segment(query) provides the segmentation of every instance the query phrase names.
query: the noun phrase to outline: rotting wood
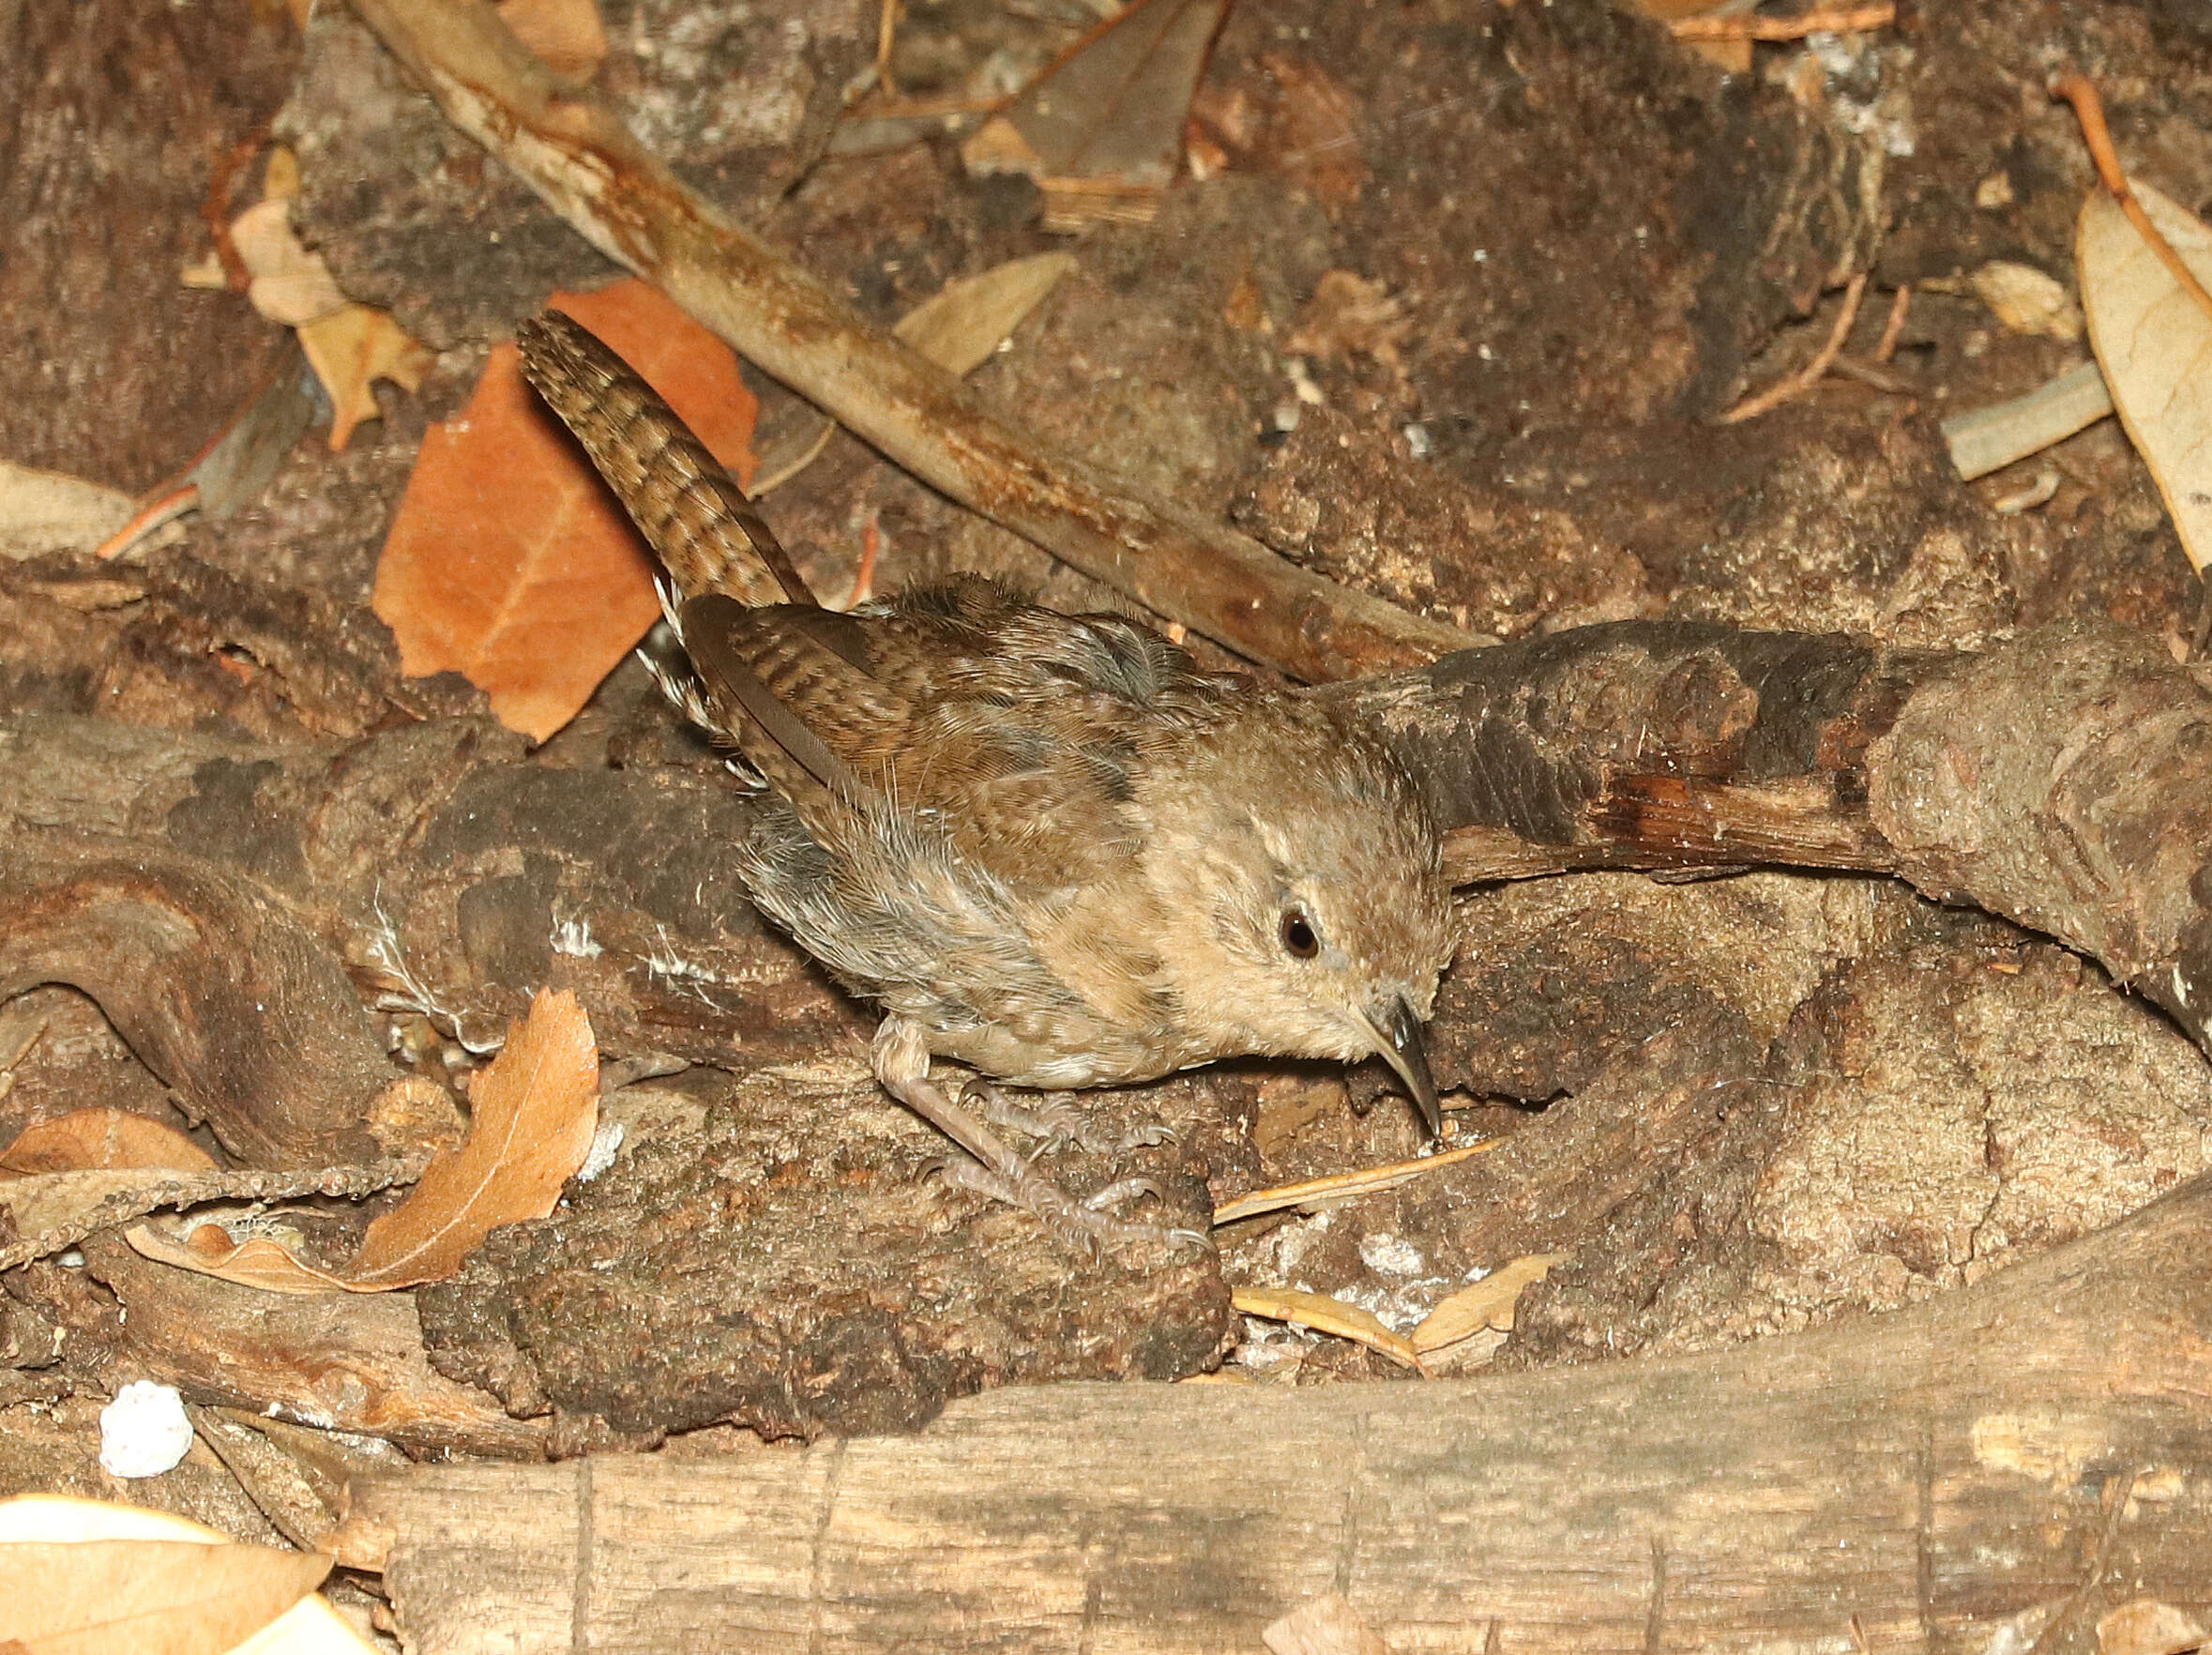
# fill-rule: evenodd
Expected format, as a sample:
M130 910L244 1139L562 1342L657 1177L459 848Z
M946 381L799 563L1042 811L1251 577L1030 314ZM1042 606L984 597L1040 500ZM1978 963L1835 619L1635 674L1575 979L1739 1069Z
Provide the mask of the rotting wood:
M11 836L9 858L0 868L0 1002L41 982L68 982L93 996L147 1067L175 1087L188 1109L204 1117L226 1147L253 1165L307 1166L373 1161L386 1152L364 1122L368 1102L392 1077L364 1008L335 957L255 882L204 859L144 843L28 830Z
M2212 853L2212 691L2152 640L2106 620L2051 627L1980 656L1886 649L1861 640L1678 622L1614 622L1454 655L1427 667L1312 691L1360 705L1428 788L1458 884L1609 866L1658 873L1784 865L1898 875L1939 901L1975 903L2090 954L2205 1041L2212 1001L2212 915L2197 893ZM0 822L53 823L97 798L102 831L166 837L190 823L212 856L233 849L275 879L363 979L387 985L401 964L419 995L465 1030L495 1031L520 1010L524 979L583 992L615 1050L651 1040L701 1056L739 1031L758 1049L820 1041L826 1026L782 1027L770 1001L812 994L806 964L759 925L712 851L718 819L735 830L745 802L712 786L544 768L463 725L421 724L341 750L225 747L195 737L189 767L168 753L177 737L64 719L0 721ZM558 942L564 915L600 917L584 943ZM247 813L255 831L226 842L221 826Z
M143 1258L114 1235L103 1235L84 1243L87 1268L123 1304L121 1359L132 1374L175 1385L191 1403L240 1407L327 1429L380 1437L418 1452L454 1450L509 1459L540 1457L547 1435L543 1423L511 1419L484 1392L437 1374L425 1352L415 1301L407 1295L275 1296Z
M2197 1266L2212 1237L2212 1179L2200 1179L2125 1222L1957 1294L1886 1318L1707 1355L1472 1382L1312 1389L1068 1386L993 1392L956 1405L918 1437L836 1441L708 1463L599 1458L553 1466L424 1466L355 1486L352 1511L364 1530L388 1532L382 1563L410 1647L427 1654L683 1647L735 1638L748 1649L1217 1650L1255 1646L1261 1628L1311 1597L1338 1589L1393 1647L1599 1650L1665 1647L1983 1651L1999 1639L2085 1649L2098 1615L2137 1594L2190 1603L2212 1597L2212 1486L2192 1472L2212 1453L2212 1284Z
M2174 1016L2201 1045L2212 1044L2212 689L2151 639L2106 619L2084 619L2046 628L1978 656L1886 650L1860 640L1681 623L1629 622L1575 630L1448 658L1428 668L1319 691L1360 704L1384 723L1450 830L1447 862L1460 883L1599 866L1669 870L1785 865L1896 874L1938 902L1976 905L2066 941Z
M1040 444L945 370L858 315L825 285L713 207L644 147L597 95L557 79L523 46L492 9L425 0L356 0L356 9L462 130L485 146L601 251L653 281L739 352L926 482L1153 610L1263 663L1311 681L1414 662L1486 641L1295 568L1250 538L1143 493L1090 463Z

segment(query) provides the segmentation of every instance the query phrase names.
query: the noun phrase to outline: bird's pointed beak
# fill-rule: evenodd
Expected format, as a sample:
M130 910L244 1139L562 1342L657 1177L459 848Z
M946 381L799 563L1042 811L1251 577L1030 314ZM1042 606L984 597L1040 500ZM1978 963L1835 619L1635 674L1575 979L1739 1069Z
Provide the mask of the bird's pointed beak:
M1403 1082L1432 1140L1441 1136L1443 1121L1439 1099L1427 1058L1421 1023L1403 995L1396 995L1384 1007L1363 1018L1376 1040L1376 1050Z

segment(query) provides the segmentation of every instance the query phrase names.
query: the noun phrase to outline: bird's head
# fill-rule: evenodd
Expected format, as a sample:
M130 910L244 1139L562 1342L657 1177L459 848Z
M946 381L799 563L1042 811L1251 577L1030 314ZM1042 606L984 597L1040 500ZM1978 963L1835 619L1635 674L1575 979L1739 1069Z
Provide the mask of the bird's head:
M1295 696L1261 696L1240 704L1188 749L1188 760L1155 769L1147 812L1153 830L1146 855L1151 884L1162 902L1161 956L1186 1027L1208 1045L1207 1057L1269 1054L1355 1060L1379 1055L1399 1073L1432 1136L1442 1128L1421 1032L1452 950L1449 893L1441 871L1438 834L1413 784L1383 749L1330 707Z

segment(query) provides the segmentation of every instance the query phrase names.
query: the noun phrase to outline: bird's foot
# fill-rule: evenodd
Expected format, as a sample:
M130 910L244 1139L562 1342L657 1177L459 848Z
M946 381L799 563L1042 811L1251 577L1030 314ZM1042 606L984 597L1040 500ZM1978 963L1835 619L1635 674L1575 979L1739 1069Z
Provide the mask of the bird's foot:
M1129 1220L1117 1216L1112 1208L1145 1195L1161 1200L1160 1187L1148 1177L1120 1179L1081 1201L1073 1197L1022 1159L1010 1157L995 1167L965 1156L947 1156L934 1164L946 1181L992 1197L1032 1213L1053 1234L1095 1255L1102 1246L1128 1243L1164 1247L1178 1254L1186 1246L1200 1252L1214 1250L1210 1237L1195 1229Z
M1080 1111L1067 1099L1031 1093L1027 1102L1018 1102L996 1087L973 1079L961 1088L961 1101L974 1106L986 1121L1002 1129L1039 1142L1041 1149L1053 1149L1080 1141L1084 1126Z
M1068 1098L1029 1093L1026 1101L1019 1101L981 1080L971 1080L961 1090L962 1102L973 1105L986 1121L1004 1130L1038 1141L1038 1154L1072 1145L1090 1154L1118 1154L1141 1147L1156 1147L1177 1141L1177 1132L1162 1123L1141 1123L1119 1131L1103 1120L1086 1117Z

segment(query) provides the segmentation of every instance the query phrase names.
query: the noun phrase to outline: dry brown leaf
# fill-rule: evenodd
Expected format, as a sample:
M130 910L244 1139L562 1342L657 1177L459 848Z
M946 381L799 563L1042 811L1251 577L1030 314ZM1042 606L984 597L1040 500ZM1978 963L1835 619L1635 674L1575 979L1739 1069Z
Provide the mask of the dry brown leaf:
M270 196L246 209L231 222L231 238L250 276L247 296L263 317L295 328L341 309L349 302L321 255L308 250L298 239L292 223L292 202L283 196Z
M893 330L897 337L956 375L964 376L990 357L1059 280L1078 265L1068 253L1052 252L1005 262L977 276L949 281L936 294L900 320Z
M359 1252L342 1273L351 1286L399 1288L450 1276L493 1227L545 1216L553 1210L564 1183L582 1166L597 1128L598 1057L588 1020L571 993L540 990L526 1017L510 1024L505 1049L471 1089L472 1129L461 1146L433 1160L404 1204L371 1223Z
M407 676L460 671L486 692L500 721L539 741L564 726L659 614L646 554L623 513L569 439L523 383L513 345L494 349L477 389L457 419L431 427L380 561L372 606L398 638ZM750 434L757 403L744 388L730 350L650 285L631 279L587 295L555 294L550 303L583 323L644 374L741 482L751 476Z
M2099 1655L2176 1655L2204 1647L2212 1636L2187 1613L2171 1604L2145 1596L2124 1604L2098 1619L2097 1630Z
M2186 554L2201 574L2212 558L2212 317L2188 294L2108 192L2094 189L2081 214L2076 243L2080 282L2090 339L2119 417L2162 493ZM2154 189L2129 181L2145 213L2202 283L2212 286L2212 230Z
M1226 0L1141 0L1116 14L1043 72L963 145L962 158L972 173L1020 172L1036 179L1046 197L1046 227L1069 230L1095 217L1147 221L1180 164L1184 127L1208 47L1226 10Z
M0 1639L16 1639L36 1655L221 1655L282 1615L319 1585L332 1565L327 1556L242 1544L208 1544L190 1540L0 1542Z
M66 474L35 469L0 461L0 556L25 557L59 551L89 552L121 528L134 515L138 505L131 497L99 484Z
M1307 1601L1265 1628L1261 1638L1272 1655L1390 1655L1387 1644L1366 1624L1349 1601L1336 1591Z
M172 1168L194 1171L214 1170L215 1161L179 1131L148 1117L111 1107L86 1107L28 1127L0 1152L0 1173L23 1176L95 1169Z
M501 19L526 48L556 73L580 82L589 80L606 54L608 44L604 24L595 0L505 0L497 7Z
M198 1223L181 1237L150 1224L140 1224L123 1233L125 1241L143 1257L264 1291L290 1295L322 1295L349 1291L382 1291L380 1287L361 1287L304 1263L279 1242L268 1237L250 1237L237 1243L217 1223Z
M1550 1253L1523 1256L1492 1272L1488 1277L1442 1299L1414 1330L1410 1341L1416 1351L1425 1356L1488 1329L1511 1330L1518 1298L1527 1286L1544 1277L1566 1254Z
M417 390L435 360L435 354L408 336L386 311L368 305L349 304L298 327L297 334L310 364L331 396L335 412L328 444L333 452L343 450L356 424L380 417L371 387L377 379L387 380L409 391Z
M1235 1290L1232 1304L1241 1313L1296 1324L1360 1343L1406 1366L1419 1367L1418 1356L1409 1340L1392 1331L1370 1311L1326 1295L1288 1288L1249 1287Z
M71 1496L33 1495L0 1500L0 1545L27 1541L48 1543L97 1541L188 1541L205 1546L230 1546L232 1538L212 1528L165 1511ZM372 1647L351 1631L323 1596L310 1593L238 1648L255 1655L372 1655Z

